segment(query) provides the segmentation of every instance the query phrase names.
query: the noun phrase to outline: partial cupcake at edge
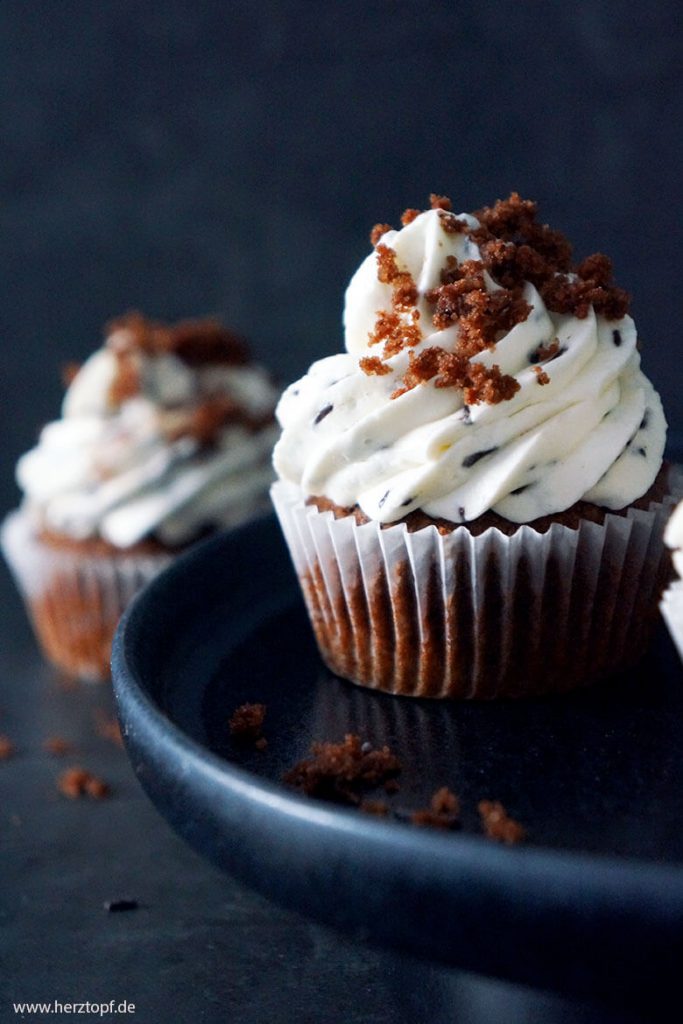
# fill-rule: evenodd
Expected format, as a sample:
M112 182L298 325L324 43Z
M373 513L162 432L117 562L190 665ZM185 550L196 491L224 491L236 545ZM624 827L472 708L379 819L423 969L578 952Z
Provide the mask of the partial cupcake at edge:
M674 511L666 527L665 534L665 542L671 550L672 561L675 572L675 577L671 584L664 593L661 605L662 614L683 660L683 503L681 501Z
M188 320L169 326L133 312L107 325L104 344L82 366L71 371L60 418L44 427L36 446L19 460L16 477L25 496L19 509L7 516L2 528L2 549L25 599L38 639L48 659L70 676L93 679L108 678L112 637L120 616L135 593L184 549L214 531L235 526L268 510L268 489L273 477L270 454L277 434L273 413L278 394L267 371L252 361L243 339L213 319Z
M447 197L432 195L429 210L405 210L399 230L380 223L371 232L372 249L345 291L345 353L318 360L281 398L276 414L283 429L273 456L278 479L271 493L296 569L322 657L333 672L351 681L391 693L424 697L479 698L510 697L563 692L599 680L636 661L645 651L671 569L662 534L678 490L663 459L667 426L659 397L643 371L627 294L613 283L610 259L597 253L576 264L566 237L539 221L536 204L515 194L473 214L455 214Z

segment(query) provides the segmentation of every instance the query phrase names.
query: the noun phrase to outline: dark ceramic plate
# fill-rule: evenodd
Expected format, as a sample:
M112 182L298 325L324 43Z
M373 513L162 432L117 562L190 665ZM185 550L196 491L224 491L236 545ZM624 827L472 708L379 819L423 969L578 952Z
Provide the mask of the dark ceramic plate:
M277 524L270 518L197 547L149 586L127 613L116 639L113 667L124 736L137 776L160 811L188 842L227 871L282 904L357 935L451 965L574 994L640 996L677 987L683 958L683 693L680 663L663 627L642 667L600 688L561 698L494 704L448 704L393 698L363 690L331 676L319 660ZM400 791L389 799L399 815L424 805L435 788L448 785L461 796L463 830L443 833L302 798L281 783L284 770L307 753L313 739L339 740L349 731L392 748L403 762ZM482 798L498 799L527 827L529 839L524 847L504 848L480 836L476 804ZM233 708L247 700L267 703L267 750L244 752L233 744L226 725Z

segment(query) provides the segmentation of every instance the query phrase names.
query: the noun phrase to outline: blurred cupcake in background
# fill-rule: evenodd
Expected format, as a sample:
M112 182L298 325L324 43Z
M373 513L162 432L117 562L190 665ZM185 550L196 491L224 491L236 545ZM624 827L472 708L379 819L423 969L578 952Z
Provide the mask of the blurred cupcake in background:
M2 548L29 610L38 640L50 661L73 676L97 679L107 678L112 637L121 614L135 593L179 552L215 530L233 527L268 510L268 488L272 478L270 459L276 432L273 413L278 394L266 369L252 362L243 340L213 319L191 320L168 326L133 312L107 325L104 344L79 368L71 369L61 418L44 426L37 445L19 460L16 477L25 496L20 508L9 515L2 527Z
M683 657L683 501L676 508L667 525L665 533L665 542L672 551L672 559L674 567L677 573L677 577L664 593L661 608L663 616L675 641L682 659Z

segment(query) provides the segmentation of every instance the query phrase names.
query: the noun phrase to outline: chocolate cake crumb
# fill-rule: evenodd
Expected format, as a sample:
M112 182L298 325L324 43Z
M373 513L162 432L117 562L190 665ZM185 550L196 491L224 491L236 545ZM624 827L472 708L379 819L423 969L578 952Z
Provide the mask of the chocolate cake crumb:
M341 743L316 742L311 745L312 757L300 761L283 776L285 782L309 796L345 805L360 806L363 793L376 787L400 773L401 767L399 760L388 748L363 750L363 744L359 736L348 733Z
M382 236L389 231L393 230L391 224L385 224L379 223L374 225L370 233L370 241L373 247L376 247Z
M366 813L381 817L387 817L390 813L390 809L386 802L379 800L362 800L359 806L360 810Z
M7 760L14 756L16 749L14 743L5 735L0 735L0 760Z
M380 311L376 320L374 330L369 336L369 345L384 343L383 354L385 359L394 355L406 347L413 347L421 341L422 333L418 324L419 314L416 309L410 321L395 311Z
M404 375L402 385L392 393L392 398L396 398L423 382L433 380L436 388L456 387L461 388L468 406L475 405L480 403L495 404L513 397L520 388L519 382L512 375L502 375L498 364L488 367L481 363L471 362L464 356L449 352L438 346L430 346L415 356L410 352L409 367Z
M116 373L111 382L107 396L109 405L117 407L140 393L141 387L140 370L133 353L125 350L116 352Z
M71 753L75 746L69 741L59 736L47 737L43 743L43 749L48 753L54 756L59 757L65 756Z
M122 748L124 747L124 743L119 723L117 719L112 715L108 715L101 709L97 709L95 715L96 731L99 736L109 741Z
M125 912L135 910L139 908L139 902L134 899L125 898L109 901L105 901L103 905L105 910L110 913Z
M360 369L367 375L384 375L391 372L391 368L378 357L362 357L359 362Z
M63 365L61 372L62 381L65 388L68 388L73 382L81 368L81 366L78 362L70 361Z
M56 783L61 794L71 799L77 799L85 796L98 800L108 797L111 791L109 785L101 779L89 772L79 767L72 767L61 774Z
M539 366L534 366L533 370L536 375L536 380L539 385L545 385L550 383L550 378L548 374Z
M503 805L497 801L481 800L478 805L478 809L485 834L490 839L507 844L515 844L524 840L526 836L525 830L521 824L508 815Z
M265 749L267 742L261 743L265 738L262 731L267 709L266 705L261 703L250 703L246 702L235 709L228 722L230 733L236 741L245 744L252 744L259 750Z
M452 829L460 826L459 818L460 808L458 797L447 787L442 787L432 795L429 807L412 812L409 819L412 824L422 827L432 827L444 829Z
M560 354L560 346L559 339L556 338L548 344L542 343L535 349L531 352L528 358L530 363L538 363L552 360L556 356Z
M411 208L407 208L401 216L401 222L403 226L406 226L416 219L416 217L420 215L420 210Z
M441 228L448 234L463 233L468 230L468 226L467 222L457 217L452 213L440 210L439 213Z
M450 211L452 208L452 203L449 197L432 193L429 196L430 205L431 209L438 209L446 211Z
M195 367L208 364L243 365L251 361L245 341L239 335L225 327L219 320L210 317L183 320L174 325L148 319L136 310L105 324L105 334L109 347L118 353L130 353L138 351L148 355L173 354L188 365Z

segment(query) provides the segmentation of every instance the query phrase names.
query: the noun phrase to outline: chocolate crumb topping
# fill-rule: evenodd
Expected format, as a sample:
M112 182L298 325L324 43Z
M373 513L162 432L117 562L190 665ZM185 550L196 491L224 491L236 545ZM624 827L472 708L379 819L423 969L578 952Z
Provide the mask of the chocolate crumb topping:
M404 227L413 222L412 221L419 215L421 211L417 209L407 208L403 213L401 217L401 222Z
M473 230L452 213L450 198L432 193L429 206L438 212L443 229L448 232L467 232L469 240L478 246L481 258L459 262L450 254L441 272L441 284L424 297L434 306L433 325L439 332L457 324L459 334L452 354L436 347L411 357L408 370L392 397L396 398L421 383L434 379L435 386L463 388L468 404L493 403L511 399L520 387L513 377L501 373L497 365L490 369L475 363L466 370L463 365L485 349L494 349L500 338L529 317L532 307L523 296L526 283L534 284L550 312L571 314L583 320L593 307L596 313L612 320L621 319L628 310L629 296L612 282L612 263L604 254L596 253L574 266L571 247L564 235L537 220L537 204L513 193L507 198L475 212L481 226ZM385 374L384 361L405 348L413 348L422 339L417 304L418 292L411 275L399 268L395 251L379 242L384 224L373 228L373 242L376 246L379 281L392 287L392 309L379 311L368 344L383 344L382 358L361 359L361 367L367 374ZM529 355L529 363L548 362L564 351L557 340L541 345ZM407 209L401 218L404 225L412 222L419 211ZM500 286L493 291L487 290L486 273ZM543 386L551 379L540 369L536 380ZM621 334L614 330L614 344L621 344Z
M463 233L468 230L468 225L466 221L458 218L452 213L439 210L439 216L442 229L448 234Z
M363 743L358 735L347 734L341 743L316 742L312 744L311 751L312 756L297 763L283 777L285 782L307 795L336 803L358 806L362 803L362 794L399 774L401 769L399 761L386 745L381 749L363 749Z
M80 370L82 365L77 362L72 361L67 363L62 367L61 374L63 385L66 389L70 386Z
M541 385L545 385L550 383L550 378L546 371L539 366L534 366L533 370L536 375L537 384Z
M391 224L379 223L374 225L370 233L370 241L373 247L376 247L382 236L389 231L393 230Z
M391 372L391 368L378 357L364 357L360 359L359 364L362 371L368 375L385 375Z
M136 310L108 323L105 327L105 335L110 346L117 352L139 351L149 355L173 354L190 366L195 367L208 364L243 365L250 361L247 345L242 338L213 318L186 319L173 325L148 319Z
M503 805L497 801L481 800L478 805L478 809L485 834L490 839L507 844L517 844L526 838L526 832L522 825L508 815Z

